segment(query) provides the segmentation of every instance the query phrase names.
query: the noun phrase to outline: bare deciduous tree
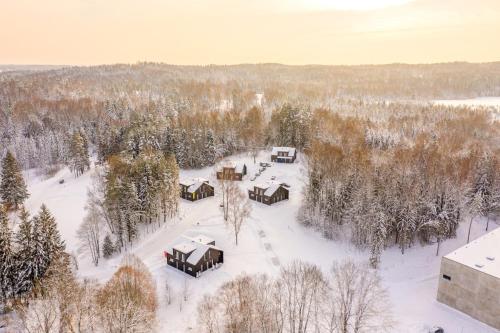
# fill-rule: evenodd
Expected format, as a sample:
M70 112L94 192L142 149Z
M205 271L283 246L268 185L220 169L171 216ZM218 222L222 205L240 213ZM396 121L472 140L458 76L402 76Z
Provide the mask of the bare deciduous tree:
M57 299L50 297L36 299L30 302L29 306L20 308L17 312L19 317L20 327L22 331L29 333L58 333L60 328L60 314Z
M97 300L99 311L99 315L103 329L107 332L113 333L130 332L149 332L154 328L157 305L156 294L154 282L150 274L147 270L139 270L135 267L145 266L136 259L132 259L133 266L122 266L114 275L111 279L97 294Z
M329 279L325 278L320 268L312 264L296 261L282 269L279 276L274 280L264 275L242 275L222 285L214 295L205 295L198 306L198 320L201 332L212 333L237 333L242 332L273 333L359 333L388 331L393 327L386 294L375 271L370 270L367 265L359 265L349 262L334 265Z
M184 279L183 289L182 294L183 292L183 299L186 303L188 301L189 295L189 282L187 278Z
M241 228L246 218L250 215L251 207L245 195L235 183L229 183L228 190L226 195L228 199L228 217L227 222L231 227L233 233L235 237L235 242L238 246L238 236L241 230Z
M222 195L222 203L221 203L223 210L223 215L225 222L228 219L229 193L228 193L230 185L232 184L232 180L226 179L224 176L219 178L217 176L217 171L219 170L223 170L223 164L219 163L215 165L214 170L214 177L215 179L216 177L218 186Z
M468 209L470 217L467 236L467 245L470 241L470 238L472 226L473 221L475 217L482 214L483 206L483 199L482 194L479 192L473 196L470 204Z
M100 245L101 215L98 210L98 208L91 201L87 206L87 214L84 219L77 232L77 235L80 242L80 246L81 250L88 250L91 255L92 261L96 266L98 265L101 253Z
M95 303L98 286L96 281L85 279L77 288L75 292L75 297L73 298L74 304L73 303L74 313L71 332L81 333L88 332L95 332L98 327L98 315Z
M277 282L278 287L282 297L280 306L283 310L284 314L284 327L286 332L303 333L317 331L318 320L318 315L320 308L320 298L327 290L327 284L320 269L316 266L311 264L295 261L288 266L282 269L280 277Z
M37 283L33 294L33 298L26 307L22 305L17 309L20 320L20 324L25 332L31 333L38 332L48 333L57 332L66 332L73 331L75 312L74 302L78 287L78 283L75 278L71 270L70 258L68 254L64 254L51 263L44 277Z
M165 281L165 301L167 305L170 305L172 301L172 291L169 283L167 282L169 281Z
M221 332L220 328L222 323L222 318L220 318L221 310L219 309L220 303L216 297L209 295L204 295L198 306L198 321L202 328L206 333L216 333Z
M340 264L335 263L332 268L330 278L330 285L329 302L326 309L329 320L328 332L334 332L347 333L354 332L358 333L388 331L392 326L392 320L391 318L387 293L381 285L380 279L375 271L370 269L365 265L357 264L351 261L347 261Z

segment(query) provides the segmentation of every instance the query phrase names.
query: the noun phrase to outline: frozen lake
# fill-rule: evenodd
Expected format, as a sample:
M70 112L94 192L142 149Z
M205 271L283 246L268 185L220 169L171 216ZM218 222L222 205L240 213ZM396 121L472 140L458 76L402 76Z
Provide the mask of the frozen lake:
M500 110L500 97L477 97L479 98L467 99L463 99L441 100L436 100L432 101L433 103L452 106L493 106Z

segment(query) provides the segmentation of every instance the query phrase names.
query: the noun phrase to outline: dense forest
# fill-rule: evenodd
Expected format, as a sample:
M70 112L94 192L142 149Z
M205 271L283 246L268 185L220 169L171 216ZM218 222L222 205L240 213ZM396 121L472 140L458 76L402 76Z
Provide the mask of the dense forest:
M149 63L132 65L119 65L92 67L70 67L48 70L33 69L21 70L17 67L0 73L0 155L8 149L12 149L23 168L45 168L48 172L54 165L68 163L69 138L76 131L82 132L102 158L113 150L123 134L122 129L134 113L158 115L168 122L170 143L177 148L176 154L180 167L197 167L212 163L212 156L208 160L199 156L216 145L216 156L231 154L248 146L248 135L253 135L245 124L257 117L268 120L272 111L287 102L310 110L324 108L336 111L339 102L353 101L352 109L355 113L366 107L355 103L385 100L416 100L440 98L463 98L500 95L500 63L473 64L461 63L426 65L340 66L288 66L273 64L226 66L177 66ZM259 140L254 145L272 143L271 132L254 134ZM263 110L264 115L246 114L253 105Z

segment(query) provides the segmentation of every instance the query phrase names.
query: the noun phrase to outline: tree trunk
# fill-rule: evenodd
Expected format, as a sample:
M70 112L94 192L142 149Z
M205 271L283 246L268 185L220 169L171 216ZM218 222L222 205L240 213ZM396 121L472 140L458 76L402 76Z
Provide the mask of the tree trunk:
M437 240L437 245L436 256L440 255L439 254L441 240L439 237Z
M487 218L486 229L484 230L488 231L489 225L490 216L488 215L487 214Z
M468 244L470 240L470 236L471 230L473 219L475 217L471 217L468 230L467 243Z

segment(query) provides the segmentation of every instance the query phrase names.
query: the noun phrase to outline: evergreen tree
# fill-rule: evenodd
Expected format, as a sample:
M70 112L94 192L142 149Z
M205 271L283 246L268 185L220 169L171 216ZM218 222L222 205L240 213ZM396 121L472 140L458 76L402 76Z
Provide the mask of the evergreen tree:
M90 162L88 150L88 143L85 137L79 132L75 132L71 138L70 151L70 169L74 172L77 177L84 173L84 171L90 167Z
M49 264L48 257L47 253L45 252L43 228L42 227L40 218L38 216L34 216L31 221L32 225L31 236L31 261L32 281L35 282L43 276Z
M203 156L205 165L213 165L215 162L217 157L217 153L213 132L209 130L206 135L206 139Z
M115 251L115 249L113 243L109 234L105 236L103 244L103 257L107 259L108 258L112 256Z
M27 189L27 188L20 169L13 155L8 151L2 163L2 171L0 189L1 198L7 209L12 208L17 209L29 195Z
M63 252L65 248L64 242L61 239L55 220L47 209L45 205L42 205L38 215L34 216L31 222L31 241L29 245L30 250L26 250L26 254L30 254L30 259L31 265L27 270L31 273L26 275L31 277L34 283L35 282L42 278L50 265L54 260L58 259Z
M12 233L10 229L7 214L5 209L0 206L0 300L4 300L12 296L13 288L14 258L13 254L12 239Z
M64 251L65 247L64 243L61 239L57 226L55 219L51 214L45 205L43 204L39 212L38 217L43 237L43 243L42 243L44 252L46 255L47 262L47 266Z
M371 233L371 242L370 259L370 263L373 268L377 268L380 261L381 254L383 249L385 245L385 241L387 237L387 216L379 209L372 211L373 221L373 229Z
M188 136L185 129L181 129L183 130L177 132L176 138L175 143L176 141L175 148L175 156L179 167L183 168L188 166L188 156L189 154L186 147Z
M136 187L134 183L127 179L122 185L120 196L120 210L123 215L122 221L124 225L126 235L129 243L135 240L138 235L138 229L137 227L140 208L140 203Z
M17 245L16 257L16 269L15 294L19 295L27 292L31 290L35 276L34 273L33 260L37 255L33 247L34 243L33 238L32 223L27 212L23 206L19 215L20 219L19 227L15 237L15 241Z

